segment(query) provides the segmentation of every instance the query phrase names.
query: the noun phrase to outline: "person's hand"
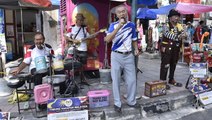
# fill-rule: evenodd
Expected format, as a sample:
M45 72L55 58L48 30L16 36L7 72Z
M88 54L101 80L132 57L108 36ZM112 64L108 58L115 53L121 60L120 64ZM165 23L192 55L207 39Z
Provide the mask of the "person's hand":
M17 68L11 71L10 73L15 76L20 73L20 71L18 67Z
M187 37L186 33L181 33L179 36L179 40L187 39L185 38Z
M76 44L80 44L82 40L74 40L75 45Z
M126 22L124 18L121 18L119 21L119 25L118 26L119 28L123 27L123 26Z
M135 56L139 56L141 53L137 48L136 50L135 48L134 53Z

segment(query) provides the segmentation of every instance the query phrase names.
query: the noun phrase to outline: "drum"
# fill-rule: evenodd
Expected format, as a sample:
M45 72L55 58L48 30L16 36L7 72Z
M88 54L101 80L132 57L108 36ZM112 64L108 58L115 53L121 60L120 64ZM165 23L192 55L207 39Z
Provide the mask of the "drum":
M72 46L70 47L69 47L68 51L67 58L71 58L74 57L74 47Z
M56 75L52 75L52 81L53 85L56 85L61 83L65 81L66 79L66 75L64 74L60 74ZM50 83L51 81L51 76L45 76L47 77L43 77L42 82L45 83Z
M71 59L66 59L64 62L64 69L67 70L72 70L73 66L74 68L75 69L82 67L82 63L79 62L79 61Z
M25 81L24 80L14 79L9 79L7 83L7 86L11 88L17 88L22 87L25 83Z
M56 71L60 71L64 69L64 64L63 60L55 59L53 59L53 69Z
M36 70L37 73L46 73L47 71L47 65L46 60L44 56L38 56L40 57L36 57L34 61L35 62Z

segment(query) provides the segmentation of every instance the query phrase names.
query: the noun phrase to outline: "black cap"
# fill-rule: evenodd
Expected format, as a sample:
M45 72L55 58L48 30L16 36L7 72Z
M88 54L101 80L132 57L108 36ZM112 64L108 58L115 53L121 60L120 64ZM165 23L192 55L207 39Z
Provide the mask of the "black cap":
M173 9L171 10L170 11L168 17L171 17L175 15L180 16L180 13L177 11Z

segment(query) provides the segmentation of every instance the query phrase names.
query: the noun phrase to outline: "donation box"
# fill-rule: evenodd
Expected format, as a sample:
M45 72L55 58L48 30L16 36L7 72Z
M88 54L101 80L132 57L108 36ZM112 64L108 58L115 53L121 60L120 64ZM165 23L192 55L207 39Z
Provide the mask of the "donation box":
M165 81L157 80L156 81L146 82L145 83L145 93L144 94L149 97L152 98L150 97L154 97L164 95L166 94L166 82Z

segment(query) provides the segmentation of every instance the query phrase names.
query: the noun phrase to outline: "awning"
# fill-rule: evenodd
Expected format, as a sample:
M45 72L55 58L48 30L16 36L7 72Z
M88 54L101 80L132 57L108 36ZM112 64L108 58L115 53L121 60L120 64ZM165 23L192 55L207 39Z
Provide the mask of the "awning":
M141 4L149 6L155 5L157 2L157 0L137 0L137 4Z
M121 2L126 2L128 0L111 0L109 1Z
M0 0L0 8L5 9L20 9L20 8L25 9L32 8L30 9L46 10L50 10L59 9L60 0Z
M149 10L149 8L139 8L137 11L137 18L142 19L148 19L155 20L157 17L158 16L154 13L149 14L148 15L147 10Z

